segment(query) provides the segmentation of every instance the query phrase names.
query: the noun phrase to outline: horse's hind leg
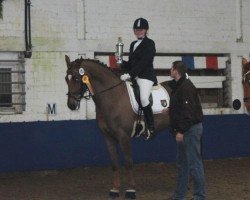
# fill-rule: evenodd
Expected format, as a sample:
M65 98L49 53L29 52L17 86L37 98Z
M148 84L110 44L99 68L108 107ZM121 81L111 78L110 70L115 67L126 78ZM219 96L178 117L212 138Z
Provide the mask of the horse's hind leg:
M119 162L117 150L117 141L115 139L108 135L106 135L105 138L106 143L108 151L109 151L110 156L112 164L113 176L113 187L110 191L109 196L112 198L120 197L119 196L120 181L119 168Z

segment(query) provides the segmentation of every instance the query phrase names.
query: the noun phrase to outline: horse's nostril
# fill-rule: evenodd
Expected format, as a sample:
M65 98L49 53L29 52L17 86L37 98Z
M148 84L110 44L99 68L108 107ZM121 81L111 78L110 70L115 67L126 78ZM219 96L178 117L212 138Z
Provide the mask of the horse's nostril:
M68 104L69 109L73 110L77 110L76 109L77 106L73 104Z

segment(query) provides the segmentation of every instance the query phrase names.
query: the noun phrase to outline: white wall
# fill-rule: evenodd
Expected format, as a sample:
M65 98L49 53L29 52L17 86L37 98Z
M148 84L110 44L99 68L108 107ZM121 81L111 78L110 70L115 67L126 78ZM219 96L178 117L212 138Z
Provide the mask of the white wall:
M111 52L115 50L116 41L120 35L123 39L125 51L128 51L129 45L134 38L132 30L133 21L140 16L148 19L150 28L149 35L156 43L157 52L166 53L230 53L232 62L232 99L238 98L242 100L241 77L241 63L240 56L249 55L250 37L250 1L242 0L242 28L243 42L236 42L238 31L236 11L238 0L212 0L208 1L194 0L158 0L156 4L155 0L107 0L103 1L97 0L42 0L31 0L31 22L33 51L31 59L26 59L25 65L26 73L26 111L18 115L0 115L1 122L18 121L57 120L80 119L95 118L95 109L93 103L82 100L80 110L72 112L67 108L66 101L67 88L64 79L66 68L64 57L65 53L73 60L81 55L92 58L95 51ZM24 0L9 0L3 2L3 19L0 19L0 51L25 51L24 34ZM49 116L46 111L47 103L57 103L57 114ZM224 110L209 110L207 114L224 112ZM226 109L228 113L242 113L243 109L236 111Z
M24 1L20 0L16 1L12 0L8 1L3 1L2 5L3 7L3 11L2 16L3 14L3 19L0 19L0 51L17 51L24 50L25 46L24 41Z

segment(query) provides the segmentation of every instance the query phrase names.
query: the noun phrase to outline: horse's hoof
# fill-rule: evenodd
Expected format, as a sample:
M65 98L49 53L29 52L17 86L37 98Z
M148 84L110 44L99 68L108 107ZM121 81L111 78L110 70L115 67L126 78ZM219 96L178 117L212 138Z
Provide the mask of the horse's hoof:
M125 197L125 199L136 199L136 190L130 189L131 190L126 190Z
M112 188L109 192L109 196L111 200L112 199L119 198L119 190L113 189Z

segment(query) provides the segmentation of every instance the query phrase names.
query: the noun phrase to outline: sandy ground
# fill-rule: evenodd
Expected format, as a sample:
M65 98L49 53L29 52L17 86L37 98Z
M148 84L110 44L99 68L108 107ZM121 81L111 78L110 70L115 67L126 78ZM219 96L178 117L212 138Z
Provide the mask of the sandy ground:
M108 192L111 187L111 181L112 173L110 167L93 167L50 171L28 172L11 173L5 174L0 174L0 200L108 200ZM250 200L250 158L235 158L229 159L209 161L204 162L206 178L207 200ZM162 200L167 199L175 188L176 174L175 163L150 163L148 164L141 164L135 165L135 176L137 184L137 199L142 200ZM126 179L126 173L123 168L121 172L122 184L121 191L119 200L124 199L124 192L127 188L125 187ZM192 197L191 193L192 187L190 183L190 190L188 196L188 200Z

